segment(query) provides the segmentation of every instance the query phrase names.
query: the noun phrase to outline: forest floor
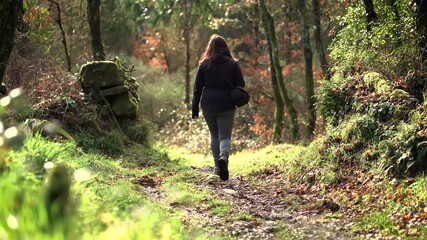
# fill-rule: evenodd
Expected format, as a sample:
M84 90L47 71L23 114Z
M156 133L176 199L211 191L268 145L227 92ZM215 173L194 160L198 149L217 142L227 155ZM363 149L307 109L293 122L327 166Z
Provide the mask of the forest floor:
M267 159L263 166L259 165L260 161L249 164L254 159L248 159L245 163L245 154L232 155L230 161L230 179L226 181L221 181L218 176L214 175L212 165L209 157L198 154L191 154L181 149L172 149L167 153L174 163L161 169L153 169L146 175L136 177L133 182L138 185L140 190L148 200L164 206L175 215L180 217L182 222L190 229L201 229L208 239L216 238L237 239L358 239L375 237L375 233L360 233L352 230L356 223L338 212L339 206L330 200L325 199L314 191L298 191L299 186L289 186L275 160Z
M213 160L208 156L193 153L178 147L129 144L123 154L109 156L93 152L84 152L72 142L52 142L38 134L26 140L21 150L10 152L14 171L3 172L0 188L2 198L1 213L19 222L20 229L13 228L13 222L0 222L0 237L10 235L10 239L48 239L50 232L43 231L50 223L46 217L46 202L37 200L46 196L45 179L29 173L27 169L44 169L46 163L60 159L73 173L73 183L69 193L73 196L69 211L56 225L55 232L67 239L76 239L76 234L84 236L78 239L336 239L427 239L426 178L396 180L373 174L354 171L340 177L339 181L324 183L320 177L328 177L327 172L311 162L304 166L302 153L307 153L307 147L295 145L272 145L258 150L240 152L230 155L230 180L222 181L212 171ZM22 198L21 193L26 196L19 215L15 216L16 199ZM65 231L61 226L77 226L74 230ZM55 175L47 172L48 179ZM16 191L16 185L24 191ZM61 175L62 179L67 179L67 175Z

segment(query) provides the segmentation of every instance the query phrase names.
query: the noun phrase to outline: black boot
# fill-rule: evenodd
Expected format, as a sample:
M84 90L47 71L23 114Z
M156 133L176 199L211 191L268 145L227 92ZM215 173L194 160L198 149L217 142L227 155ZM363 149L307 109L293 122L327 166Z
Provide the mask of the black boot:
M218 161L219 171L219 175L221 180L226 181L227 181L229 177L228 164L228 154L223 154Z
M214 174L219 176L220 170L219 171L218 159L214 159Z

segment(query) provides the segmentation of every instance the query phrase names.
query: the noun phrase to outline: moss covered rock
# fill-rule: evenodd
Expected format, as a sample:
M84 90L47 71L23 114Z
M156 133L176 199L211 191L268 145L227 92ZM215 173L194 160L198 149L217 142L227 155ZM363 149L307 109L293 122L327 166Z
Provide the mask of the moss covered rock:
M136 118L137 114L138 107L138 103L137 99L134 98L130 92L126 92L128 93L123 93L115 96L111 103L111 107L115 115L121 117Z
M110 88L103 90L100 91L101 95L105 97L110 96L121 94L130 91L130 88L126 85L122 85L124 86L118 86Z
M365 84L369 87L374 88L377 93L382 94L387 94L391 92L393 88L393 86L391 82L387 80L384 76L379 73L375 72L367 72L365 73L364 73L362 78Z
M395 89L391 92L390 97L390 99L395 100L396 100L408 97L409 95L409 93L401 89Z
M375 135L375 131L378 127L378 125L374 118L368 115L355 114L350 118L346 121L342 122L342 124L337 129L341 129L340 136L345 142L350 142L354 140L358 140L359 141L364 142L371 139Z
M89 88L93 83L97 88L103 89L123 85L125 80L125 73L115 62L111 61L94 61L86 64L81 67L80 74L80 82L83 88Z

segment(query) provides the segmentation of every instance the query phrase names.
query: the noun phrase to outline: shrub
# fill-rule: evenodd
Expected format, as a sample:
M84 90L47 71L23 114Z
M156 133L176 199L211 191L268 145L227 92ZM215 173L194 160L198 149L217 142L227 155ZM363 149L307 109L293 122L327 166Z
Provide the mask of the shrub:
M333 60L338 63L335 67L351 75L359 71L368 71L373 70L385 74L389 77L406 76L409 70L421 73L426 70L423 64L418 61L417 34L412 30L416 28L413 13L409 7L411 0L396 1L395 6L400 16L396 16L395 13L388 4L376 4L376 11L378 15L378 22L372 26L372 31L367 33L366 26L365 10L362 3L357 2L348 7L347 15L339 19L342 27L330 46L331 53L330 55Z
M367 115L362 115L356 114L351 116L349 120L343 122L337 129L340 131L339 136L342 141L346 143L354 141L362 142L366 142L372 139L375 135L375 131L377 130L378 126L374 118Z
M424 124L427 120L427 110L421 106L414 111L413 111L409 122L400 122L392 133L388 140L383 140L379 145L380 159L386 170L390 173L398 176L413 175L418 173L427 171L427 164L425 160L427 157L427 132L426 127Z
M25 141L25 145L19 153L14 153L25 157L24 165L27 170L36 174L37 176L42 177L46 172L45 164L49 162L59 163L70 157L70 150L75 148L74 143L70 142L65 144L55 143L56 142L45 141L43 137L39 134L35 134L34 136L29 138ZM13 155L14 159L19 156Z
M345 87L347 82L354 81L354 79L344 77L337 73L333 77L330 81L321 81L318 92L316 98L318 99L317 106L320 110L322 116L323 116L327 123L334 125L338 124L339 119L342 119L351 108L352 95L347 92L349 89Z
M125 135L132 141L141 144L148 144L150 136L150 132L153 127L151 123L145 120L133 120L128 119L121 121L121 123L120 124Z
M160 68L148 67L141 64L136 66L135 76L141 87L138 89L140 98L140 110L142 117L157 124L160 127L165 125L175 114L175 110L184 105L184 91L183 74L179 72L170 75L170 74L163 74Z
M146 203L141 195L125 174L129 169L120 167L119 161L100 155L83 153L71 147L66 143L55 143L37 135L28 139L23 147L23 151L8 153L12 160L6 171L0 172L0 238L23 239L97 239L112 238L133 239L158 238L162 237L180 239L196 238L198 236L190 236L182 230L182 226L179 221L157 211L153 212L153 208ZM31 149L35 152L42 153L52 152L56 154L41 154L52 158L64 157L62 164L45 165L43 175L25 168L25 160L34 155L25 149ZM84 177L77 175L83 170L90 171L91 175ZM56 159L49 159L53 162L60 162ZM116 231L118 226L124 231ZM139 158L148 157L143 154Z
M6 96L1 99L0 104L0 167L0 172L10 164L10 160L5 156L6 152L11 149L20 149L24 143L27 133L22 126L21 126L10 117L11 113L16 113L14 115L24 112L28 109L25 98L21 89L14 89Z
M86 151L96 150L101 151L107 154L115 155L119 155L124 153L125 149L125 145L123 139L123 137L119 130L114 130L109 133L95 132L86 132L84 131L77 133L78 145L82 147Z

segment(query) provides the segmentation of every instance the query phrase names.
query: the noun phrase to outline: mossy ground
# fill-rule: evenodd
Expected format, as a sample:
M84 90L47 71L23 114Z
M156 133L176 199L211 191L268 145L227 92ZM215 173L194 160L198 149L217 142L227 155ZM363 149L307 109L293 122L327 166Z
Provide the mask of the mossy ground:
M320 236L347 239L388 236L422 238L426 236L425 224L427 216L425 202L427 198L427 181L423 176L410 180L391 179L371 171L365 172L354 169L353 175L337 175L333 165L318 157L325 140L319 139L307 147L290 145L272 145L256 151L247 151L235 153L230 156L230 181L224 182L212 174L212 160L210 156L195 154L182 148L161 146L149 147L137 144L127 144L123 155L108 157L100 153L84 152L72 142L53 142L39 135L27 139L21 150L9 153L9 166L1 174L0 194L2 198L0 221L0 234L14 238L33 236L60 239L78 236L82 239L106 239L112 236L116 239L233 239L237 238L290 239L308 238L314 233ZM45 199L51 166L66 165L71 181L70 198L67 202L67 216L52 223L47 216ZM64 225L73 226L72 231Z
M160 168L169 164L170 160L161 153L142 145L132 148L139 150L121 157L113 158L97 153L84 153L72 143L62 143L50 141L39 135L27 139L21 150L9 153L10 165L1 172L0 194L2 199L0 218L0 236L7 236L11 239L29 238L44 239L77 239L180 239L191 236L198 239L198 236L184 230L179 218L171 216L163 207L150 202L138 189L134 181L140 177L150 173L150 169L132 166L132 162L146 162L157 161L156 165ZM60 179L70 179L72 183L65 201L56 203L60 205L65 205L68 210L63 217L53 220L47 217L48 212L45 200L49 194L47 183L50 171L61 165L68 169L69 173Z

